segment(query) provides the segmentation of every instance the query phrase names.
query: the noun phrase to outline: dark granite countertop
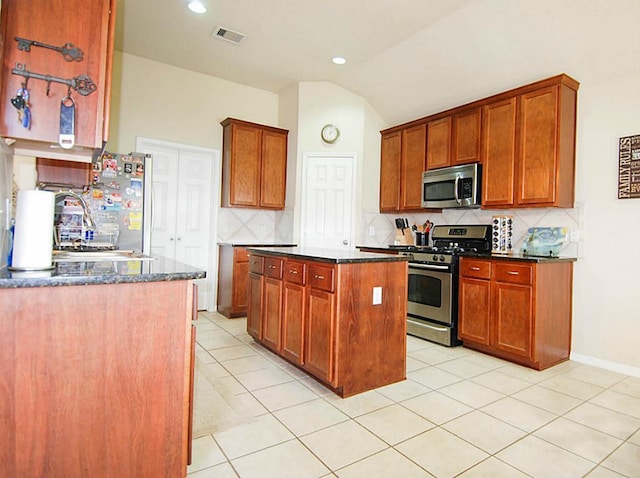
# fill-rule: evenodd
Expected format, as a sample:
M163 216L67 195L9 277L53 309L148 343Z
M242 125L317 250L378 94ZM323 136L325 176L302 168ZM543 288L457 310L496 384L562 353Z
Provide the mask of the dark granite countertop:
M296 244L286 243L263 243L257 242L259 243L237 242L218 242L218 246L233 247L296 247Z
M276 247L254 249L248 248L249 252L254 252L266 255L289 258L295 258L340 264L341 263L376 262L407 261L406 257L388 254L369 253L365 253L353 250L346 251L329 249L302 247L295 247L291 248L285 247L280 248Z
M5 267L0 269L0 288L51 287L96 284L107 284L153 282L198 279L206 277L206 272L162 257L158 257L154 260L148 261L112 261L108 260L79 262L57 262L53 269L45 271L29 272L18 272L10 271Z
M536 256L526 255L518 253L504 254L482 253L465 252L458 255L461 257L467 257L489 259L495 259L509 261L523 261L540 263L561 262L573 262L577 261L577 257L568 257ZM360 245L356 248L361 249L374 250L383 253L385 252L390 254L397 253L397 249L391 247L379 246Z
M565 262L574 262L578 259L574 257L564 257L560 256L556 257L552 256L538 256L526 255L518 253L503 254L485 253L476 253L468 252L466 253L461 253L460 256L463 257L477 258L510 261L520 261L542 263Z

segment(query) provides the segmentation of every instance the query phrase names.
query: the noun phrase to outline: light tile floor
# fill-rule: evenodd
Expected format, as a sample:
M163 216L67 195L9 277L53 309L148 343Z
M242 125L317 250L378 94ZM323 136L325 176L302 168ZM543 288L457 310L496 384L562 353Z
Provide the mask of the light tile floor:
M197 322L198 360L214 374L250 416L243 424L194 440L193 464L188 468L189 478L259 477L298 478L331 477L350 478L477 477L595 478L640 477L640 379L569 361L539 373L462 347L446 348L408 335L407 342L407 380L343 400L296 368L255 343L245 331L246 319L228 319L216 313L201 312Z

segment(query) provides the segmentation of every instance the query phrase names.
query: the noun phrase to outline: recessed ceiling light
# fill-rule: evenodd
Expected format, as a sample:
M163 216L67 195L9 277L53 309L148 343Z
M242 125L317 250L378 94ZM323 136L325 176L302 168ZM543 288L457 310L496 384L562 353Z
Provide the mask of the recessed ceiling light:
M346 59L342 57L337 56L337 57L332 58L332 62L337 65L342 65L346 63Z
M199 0L192 0L188 2L188 7L192 12L201 14L206 13L207 10L203 3Z

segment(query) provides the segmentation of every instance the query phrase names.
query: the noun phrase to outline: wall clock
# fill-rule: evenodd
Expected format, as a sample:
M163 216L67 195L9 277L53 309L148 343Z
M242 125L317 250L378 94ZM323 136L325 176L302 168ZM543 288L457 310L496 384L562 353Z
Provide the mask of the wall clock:
M339 130L336 126L331 124L326 124L328 125L323 126L321 132L321 136L324 142L329 143L334 143L338 138L340 134Z

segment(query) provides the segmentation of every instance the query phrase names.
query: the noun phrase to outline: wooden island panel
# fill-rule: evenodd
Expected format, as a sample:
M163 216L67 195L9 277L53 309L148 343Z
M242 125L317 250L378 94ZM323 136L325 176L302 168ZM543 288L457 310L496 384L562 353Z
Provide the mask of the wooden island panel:
M251 302L250 315L254 318L248 322L248 332L259 342L303 369L343 398L406 379L406 330L407 262L403 260L383 261L351 261L332 263L298 256L284 258L283 287L276 286L273 278L256 272L251 274L251 295L257 298ZM249 261L261 259L266 263L270 260L269 253L252 250ZM263 300L258 299L268 295L271 301L283 304L279 314ZM373 304L374 287L382 288L381 304ZM280 328L278 336L273 326L277 322ZM271 336L268 341L265 336L268 330ZM255 330L262 330L262 335L256 334ZM275 337L280 339L277 347ZM304 272L304 280L299 279ZM256 324L259 319L261 327Z
M81 476L132 478L147 476L172 478L185 476L188 456L191 386L193 287L191 280L142 283L0 289L0 309L4 312L0 325L0 426L5 432L0 449L0 460L5 476L45 476L49 478Z

